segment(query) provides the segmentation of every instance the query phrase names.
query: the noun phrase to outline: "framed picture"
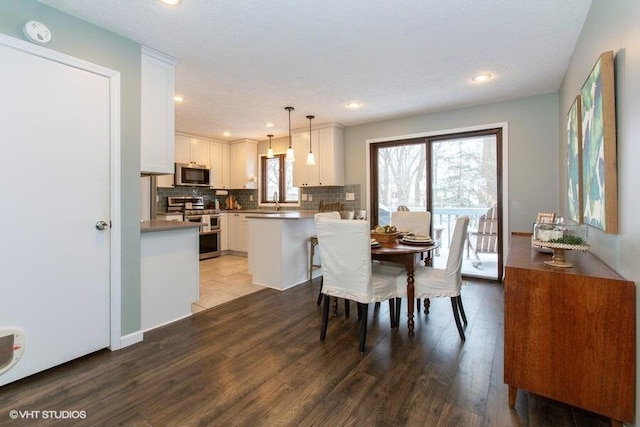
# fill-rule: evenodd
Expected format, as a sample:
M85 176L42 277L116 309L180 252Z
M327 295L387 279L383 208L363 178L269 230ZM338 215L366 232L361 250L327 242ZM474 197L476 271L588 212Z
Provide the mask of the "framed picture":
M555 221L556 214L555 213L545 212L539 212L537 215L536 219L536 223L554 223Z
M582 139L582 168L583 222L609 233L618 233L616 138L614 77L613 53L609 51L601 55L589 75L580 92Z
M567 218L578 223L583 223L582 204L583 206L582 185L582 145L581 112L581 104L580 97L578 94L567 114L567 126L566 130L567 134Z

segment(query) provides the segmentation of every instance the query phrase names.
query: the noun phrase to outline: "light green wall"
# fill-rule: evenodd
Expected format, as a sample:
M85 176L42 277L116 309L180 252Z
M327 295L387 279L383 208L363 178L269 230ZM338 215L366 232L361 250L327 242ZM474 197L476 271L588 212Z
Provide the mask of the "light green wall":
M52 32L52 40L46 47L120 72L121 76L121 169L122 192L121 196L122 242L121 252L122 296L122 335L138 331L140 327L140 243L139 220L140 110L140 46L132 41L32 0L1 0L0 5L0 32L23 40L22 27L28 20L37 20L47 25Z
M537 213L541 211L558 211L558 155L557 151L558 137L558 99L556 94L542 95L472 107L383 121L345 128L345 158L349 160L345 169L345 183L360 184L363 192L363 203L366 203L366 140L456 129L504 122L508 123L508 171L508 199L509 231L529 231Z
M640 179L640 100L640 3L636 0L594 0L572 56L559 93L559 120L564 123L565 115L600 54L610 50L614 53L616 96L618 185L618 215L619 233L615 235L606 234L592 227L588 229L592 252L623 277L636 283L640 282L640 228L637 221L640 216L640 192L637 187ZM560 154L560 171L559 192L563 195L561 207L566 210L566 199L564 195L566 187L566 136L561 126L559 150ZM640 393L636 391L636 425L640 406ZM640 349L636 338L636 366L640 358ZM636 390L640 390L639 372L636 368ZM636 331L640 330L640 316L636 316ZM640 293L636 292L636 308L640 300Z

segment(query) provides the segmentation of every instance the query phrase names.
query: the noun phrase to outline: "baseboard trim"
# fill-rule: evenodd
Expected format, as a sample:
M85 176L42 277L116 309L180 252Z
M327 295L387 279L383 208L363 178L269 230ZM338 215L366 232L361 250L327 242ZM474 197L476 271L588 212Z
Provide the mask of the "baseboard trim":
M118 350L132 345L143 341L144 333L143 331L136 331L136 332L126 335L120 338L120 348L111 348L111 350Z

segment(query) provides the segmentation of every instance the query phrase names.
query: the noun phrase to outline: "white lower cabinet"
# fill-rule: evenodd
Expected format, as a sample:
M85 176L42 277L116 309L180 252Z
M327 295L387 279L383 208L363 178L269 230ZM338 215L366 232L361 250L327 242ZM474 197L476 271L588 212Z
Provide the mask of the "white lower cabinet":
M228 250L246 253L248 248L248 225L247 214L242 213L228 212Z
M238 229L238 251L243 252L248 252L248 220L246 214L239 214Z
M229 232L229 213L222 213L220 217L220 250L225 251L229 250L229 240L228 236Z
M198 228L193 228L141 233L141 330L147 330L155 328L191 315L191 304L197 301L199 297Z

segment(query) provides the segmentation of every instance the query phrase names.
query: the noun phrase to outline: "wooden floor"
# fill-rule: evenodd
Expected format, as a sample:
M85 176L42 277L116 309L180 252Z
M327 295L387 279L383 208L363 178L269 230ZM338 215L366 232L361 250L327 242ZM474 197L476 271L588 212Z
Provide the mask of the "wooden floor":
M282 292L266 289L201 312L186 319L145 334L144 342L116 352L105 350L0 388L0 426L28 425L185 426L197 425L256 426L533 426L608 426L605 418L520 391L515 411L507 407L507 389L503 382L503 300L501 283L467 282L462 294L469 323L466 342L461 342L454 324L449 299L432 300L430 315L418 314L415 337L407 337L406 316L402 316L400 330L390 330L386 303L377 309L370 307L366 354L358 353L358 328L354 305L351 318L330 318L326 342L319 342L321 308L315 305L319 285L317 281ZM84 419L54 421L37 418L11 420L10 411L55 411L47 417L68 416L63 411L83 411Z

